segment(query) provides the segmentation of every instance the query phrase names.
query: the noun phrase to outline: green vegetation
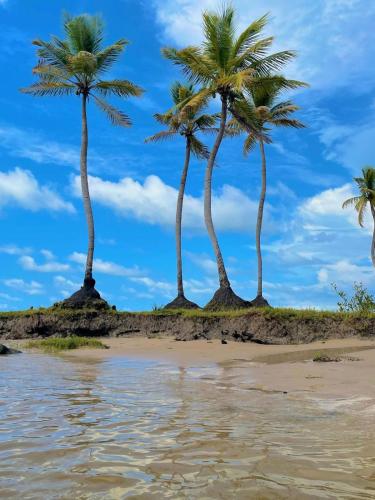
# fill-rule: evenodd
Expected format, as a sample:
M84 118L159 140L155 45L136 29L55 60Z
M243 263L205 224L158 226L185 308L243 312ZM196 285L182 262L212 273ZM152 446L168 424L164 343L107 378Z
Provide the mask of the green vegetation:
M368 291L361 282L357 283L354 283L353 287L354 291L353 296L349 298L345 291L339 290L336 284L331 284L336 292L341 300L338 303L338 307L339 311L344 312L372 313L375 313L375 298Z
M209 311L201 309L167 309L161 308L150 311L115 311L111 310L99 311L93 308L77 309L71 309L54 307L52 308L42 308L17 311L0 312L0 319L29 317L35 315L54 315L66 318L79 318L86 315L92 316L103 315L135 315L160 316L174 316L212 318L210 317L230 318L234 318L246 315L260 315L270 319L294 319L304 321L317 320L326 318L329 319L375 319L375 311L342 311L307 309L279 308L263 308L252 307L248 309L237 309L217 311Z
M315 362L338 362L342 361L342 359L338 357L331 357L328 355L324 353L319 352L314 355L313 360Z
M343 204L343 208L353 206L358 215L358 222L361 227L364 227L364 217L367 206L369 205L374 223L371 250L371 257L373 265L375 266L375 169L372 167L366 167L362 169L363 177L354 178L360 193L359 196L353 197L347 200Z
M45 352L56 352L76 349L81 348L87 348L104 349L109 348L100 341L96 339L87 337L71 336L72 337L58 338L49 338L41 340L36 340L30 341L24 345L25 347L31 349L39 349Z

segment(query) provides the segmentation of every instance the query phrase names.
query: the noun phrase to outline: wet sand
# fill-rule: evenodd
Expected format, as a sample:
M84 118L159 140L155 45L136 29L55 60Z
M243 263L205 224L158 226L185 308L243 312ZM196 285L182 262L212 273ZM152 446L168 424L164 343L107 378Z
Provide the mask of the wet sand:
M293 392L340 397L375 397L375 342L367 339L338 339L299 345L261 345L253 343L228 342L225 346L219 341L195 341L179 342L170 338L158 339L137 338L107 339L101 339L110 348L105 350L91 349L82 349L62 354L64 356L98 360L115 357L140 358L170 362L184 368L198 367L215 364L230 371L234 378L238 376L245 377L247 372L252 382L249 390ZM312 360L316 353L325 353L332 357L342 358L341 362L313 362Z

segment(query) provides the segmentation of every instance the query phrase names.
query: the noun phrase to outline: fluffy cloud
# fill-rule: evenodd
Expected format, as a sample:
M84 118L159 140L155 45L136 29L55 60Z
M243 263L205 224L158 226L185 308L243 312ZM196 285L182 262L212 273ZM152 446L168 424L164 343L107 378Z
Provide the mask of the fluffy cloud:
M369 63L374 59L375 41L375 33L372 28L372 21L375 10L375 4L361 0L283 0L268 0L266 6L262 0L234 0L233 3L237 10L239 27L243 29L248 23L269 11L272 16L268 31L276 36L275 49L297 49L299 54L298 60L290 66L290 75L309 82L315 87L336 87L349 84L360 79L366 83L375 78L369 70ZM217 0L153 0L158 20L163 29L165 41L181 46L198 43L202 40L201 27L201 12L205 9L217 9L218 4Z
M94 263L93 267L95 272L116 276L121 276L126 277L137 276L141 274L141 270L137 267L127 268L112 262L106 261L99 259L94 259ZM75 252L68 257L71 261L84 266L86 262L86 255L82 253Z
M161 293L164 297L170 298L174 295L175 291L176 285L168 282L162 281L157 281L149 277L143 276L138 277L132 277L129 279L133 282L143 286L151 293L156 293L154 292Z
M123 216L129 216L148 223L172 227L175 222L175 210L177 195L177 189L165 183L157 176L151 175L146 178L143 184L129 177L125 177L117 182L108 181L97 177L90 177L90 192L92 197L96 202L113 209ZM248 232L254 228L257 210L257 202L253 201L237 188L225 184L219 193L214 193L213 200L213 216L218 230L227 231ZM183 222L185 227L193 229L200 229L204 228L203 213L203 199L194 197L190 195L185 196ZM80 193L80 180L78 176L73 181L74 192L78 197ZM266 218L270 227L269 215L266 208Z
M36 295L44 293L43 285L37 281L33 281L27 282L22 279L13 278L11 279L7 279L3 281L6 286L10 288L21 292L30 295Z
M18 206L33 211L45 210L58 211L62 211L71 213L75 212L74 206L70 203L65 201L56 193L47 186L40 185L36 179L30 171L19 168L6 172L0 172L0 209L5 206L10 205Z
M351 284L354 282L361 282L367 285L374 282L375 274L375 269L371 266L360 266L352 263L347 260L341 260L331 264L327 265L321 268L318 272L318 281L322 284L331 284L332 282L342 284Z
M50 257L48 261L42 264L37 264L35 260L32 256L26 255L20 256L19 262L24 269L29 271L33 271L46 273L51 272L59 272L68 271L71 267L67 264L60 263L53 260L53 256Z

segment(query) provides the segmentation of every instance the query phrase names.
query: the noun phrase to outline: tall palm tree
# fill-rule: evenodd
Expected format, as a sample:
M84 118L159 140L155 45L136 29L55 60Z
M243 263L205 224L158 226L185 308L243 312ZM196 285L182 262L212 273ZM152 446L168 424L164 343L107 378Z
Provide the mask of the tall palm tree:
M216 158L225 133L228 114L236 97L247 89L261 81L265 84L280 78L269 76L270 71L274 71L296 55L291 51L284 51L267 55L267 51L272 43L273 37L261 38L262 31L268 21L265 15L251 24L236 37L234 21L234 9L230 6L226 6L219 12L203 12L204 43L200 46L190 46L181 50L170 48L163 48L163 54L175 64L180 66L187 77L194 83L198 83L204 87L191 100L186 106L193 108L213 97L218 95L221 102L220 125L206 166L204 189L204 212L205 222L216 257L220 287L215 293L211 301L206 305L206 309L214 309L248 307L250 304L239 297L232 291L215 231L212 219L211 205L212 199L212 174Z
M304 124L298 120L290 117L300 108L290 100L280 101L278 99L283 88L277 82L273 85L262 86L260 85L250 89L248 99L237 100L233 106L235 115L239 120L232 120L228 126L229 134L244 130L247 134L244 144L244 154L247 155L255 146L258 142L260 151L262 163L261 170L261 189L258 209L256 229L256 244L258 273L257 294L256 298L252 302L253 305L258 307L269 306L268 302L263 296L263 290L261 240L264 207L266 195L267 179L267 172L265 148L265 142L271 142L270 133L272 127L282 127L303 128Z
M368 166L362 169L362 173L363 177L354 178L359 190L360 194L345 201L342 206L346 208L350 206L354 206L354 208L358 214L358 223L362 228L364 225L364 218L367 205L369 205L373 219L374 225L371 249L371 257L373 265L375 266L375 168Z
M185 189L191 154L195 155L199 159L208 159L209 155L208 149L197 137L197 133L211 133L215 131L214 126L218 117L217 115L201 114L205 104L202 100L199 106L182 110L185 103L189 102L196 92L195 91L193 85L184 85L177 82L172 85L171 92L174 107L169 111L163 114L155 114L155 119L160 123L167 126L168 129L160 132L146 139L146 142L157 142L172 138L179 134L185 138L185 159L180 181L176 210L175 236L176 240L177 276L177 297L171 302L164 307L167 308L198 308L198 305L186 299L184 292L182 265L181 238L182 214Z
M94 244L94 223L88 183L87 166L88 137L87 114L87 104L91 97L100 109L106 113L112 124L122 126L130 126L131 122L128 116L108 103L103 97L116 96L123 98L141 95L142 91L140 87L127 80L116 79L112 80L103 80L102 76L116 62L128 43L125 39L121 39L108 46L103 48L103 23L100 17L83 14L76 17L66 16L64 22L65 40L52 35L50 42L38 39L32 42L38 47L37 54L40 60L32 72L38 77L38 81L28 87L21 89L22 92L36 96L56 96L77 95L81 100L81 114L82 126L80 164L81 188L88 229L88 248L83 287L71 297L69 304L77 303L79 305L87 299L97 299L101 297L96 290L92 272L93 268Z

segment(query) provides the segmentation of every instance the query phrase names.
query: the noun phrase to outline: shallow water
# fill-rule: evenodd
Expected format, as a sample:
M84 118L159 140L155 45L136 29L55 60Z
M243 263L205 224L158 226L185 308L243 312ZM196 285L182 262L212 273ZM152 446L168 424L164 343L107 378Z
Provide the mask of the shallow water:
M165 363L119 358L109 358L97 361L35 354L21 354L0 359L0 498L45 499L162 499L242 499L375 498L375 415L373 401L361 398L353 400L313 399L307 394L254 391L251 386L251 366L239 360L231 364L186 369Z

